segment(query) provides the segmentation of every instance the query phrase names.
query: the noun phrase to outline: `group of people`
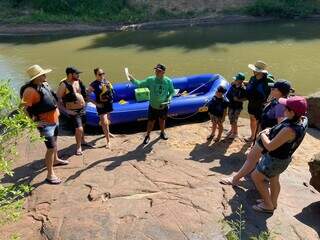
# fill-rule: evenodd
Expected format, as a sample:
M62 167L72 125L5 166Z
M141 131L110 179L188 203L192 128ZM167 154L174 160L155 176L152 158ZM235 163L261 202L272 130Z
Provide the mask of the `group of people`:
M305 98L298 96L289 96L293 91L290 82L284 80L274 81L273 76L268 73L267 66L262 60L247 66L253 71L253 75L247 83L244 74L239 71L228 89L222 85L218 87L215 94L208 104L208 110L212 124L212 131L206 140L211 141L215 136L216 129L218 128L218 134L215 141L220 141L223 131L223 122L228 112L231 128L227 135L228 138L236 138L238 134L238 119L243 107L243 102L248 100L248 112L250 116L250 122L251 136L245 140L253 143L243 167L231 178L222 179L219 183L236 186L240 184L242 178L251 173L252 178L262 198L252 207L257 211L271 213L277 208L277 200L280 190L279 176L288 166L292 159L292 155L304 138L307 128L307 117L306 119L307 104ZM55 175L53 167L57 165L65 165L69 162L58 158L57 145L59 110L67 114L73 123L75 130L76 148L75 155L82 155L82 145L91 145L85 141L83 127L85 123L85 104L89 101L95 104L106 140L106 148L110 148L109 113L113 111L113 101L115 93L111 84L102 68L95 68L93 72L96 79L86 88L80 78L81 71L73 67L66 68L66 78L61 81L56 93L49 87L46 76L52 69L42 69L39 65L34 65L26 69L30 79L21 89L20 93L25 111L38 125L39 133L44 137L47 150L45 157L45 161L48 172L46 181L51 184L60 184L61 180ZM137 87L149 88L150 94L147 131L143 143L148 144L150 140L150 134L154 127L155 122L159 119L160 131L160 139L168 140L165 130L165 124L171 100L175 92L172 81L169 77L165 76L166 68L163 64L157 64L154 68L155 74L143 80L137 80L128 72L128 79ZM264 184L267 179L269 185Z

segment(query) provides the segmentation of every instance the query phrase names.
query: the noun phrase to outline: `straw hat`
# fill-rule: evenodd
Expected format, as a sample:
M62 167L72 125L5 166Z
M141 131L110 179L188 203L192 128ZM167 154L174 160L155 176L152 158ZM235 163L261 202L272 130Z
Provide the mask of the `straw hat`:
M39 66L39 65L34 65L30 67L25 71L29 74L30 80L33 80L38 77L44 74L50 73L53 70L51 69L44 69Z
M267 69L266 71L267 65L265 62L258 60L260 61L258 61L253 65L254 64L249 64L248 67L254 71L257 72L268 73Z

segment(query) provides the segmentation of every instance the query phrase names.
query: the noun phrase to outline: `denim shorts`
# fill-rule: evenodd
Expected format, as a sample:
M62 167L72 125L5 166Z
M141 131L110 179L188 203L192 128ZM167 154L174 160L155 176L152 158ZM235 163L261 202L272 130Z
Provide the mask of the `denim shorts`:
M262 157L257 166L256 169L258 171L267 177L270 178L274 177L279 175L286 170L290 163L292 159L291 157L286 159L281 159L270 156L267 152L266 154L263 154Z
M236 124L238 121L240 114L242 110L243 109L237 109L229 108L228 111L228 115L230 123L231 124Z
M47 149L51 149L56 147L57 146L56 139L58 135L59 124L46 124L46 125L39 127L38 128L39 131L41 136L45 138L45 144L47 148Z

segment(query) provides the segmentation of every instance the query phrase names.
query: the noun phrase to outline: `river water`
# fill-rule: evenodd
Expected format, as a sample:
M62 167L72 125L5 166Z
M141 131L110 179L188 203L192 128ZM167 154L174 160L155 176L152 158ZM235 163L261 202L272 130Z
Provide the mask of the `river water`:
M153 66L158 63L164 63L167 67L167 76L180 76L205 73L219 73L229 80L237 71L243 71L249 79L251 72L246 65L260 59L269 64L269 69L275 77L290 80L299 94L307 95L320 89L320 23L315 21L292 21L290 22L276 22L224 25L204 28L197 27L163 31L136 31L75 35L71 33L34 36L0 36L0 67L1 79L11 79L12 84L17 88L28 79L25 70L29 65L38 64L44 67L53 69L52 73L48 74L49 81L55 88L64 76L65 67L71 65L75 66L84 72L80 77L87 83L94 79L93 68L99 66L103 68L112 82L118 82L125 81L124 67L128 67L136 78L141 79L153 73Z

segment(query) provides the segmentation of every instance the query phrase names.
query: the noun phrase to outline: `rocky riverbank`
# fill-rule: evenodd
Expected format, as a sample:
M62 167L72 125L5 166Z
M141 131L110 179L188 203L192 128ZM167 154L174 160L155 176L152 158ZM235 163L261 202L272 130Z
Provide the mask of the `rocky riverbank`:
M20 152L22 153L15 163L15 174L13 178L7 177L2 178L2 183L28 181L36 188L27 199L23 216L18 222L0 227L1 237L6 239L13 233L18 233L24 239L151 239L157 240L194 239L224 239L223 220L236 219L236 211L241 204L245 209L246 237L256 235L263 231L270 230L277 239L318 239L320 235L320 225L318 218L320 211L320 194L308 184L310 178L308 163L317 151L320 141L320 131L310 129L300 149L295 153L293 162L281 178L282 191L280 195L279 206L273 216L255 213L251 208L258 196L257 192L249 178L239 189L218 184L219 179L232 174L239 169L245 160L245 153L249 145L243 141L243 137L249 135L248 120L240 119L240 138L232 141L226 139L218 143L209 143L205 140L209 130L209 122L197 123L168 128L169 141L160 141L157 131L153 132L150 144L146 146L141 145L144 133L137 133L125 135L117 134L112 140L112 150L103 149L104 140L102 135L89 136L88 140L95 144L96 149L86 149L83 157L73 156L75 139L71 136L60 136L59 141L59 153L62 158L70 160L70 165L57 168L57 173L65 182L59 186L51 186L43 183L45 171L42 159L45 150L43 145L38 146L27 144L21 146Z

